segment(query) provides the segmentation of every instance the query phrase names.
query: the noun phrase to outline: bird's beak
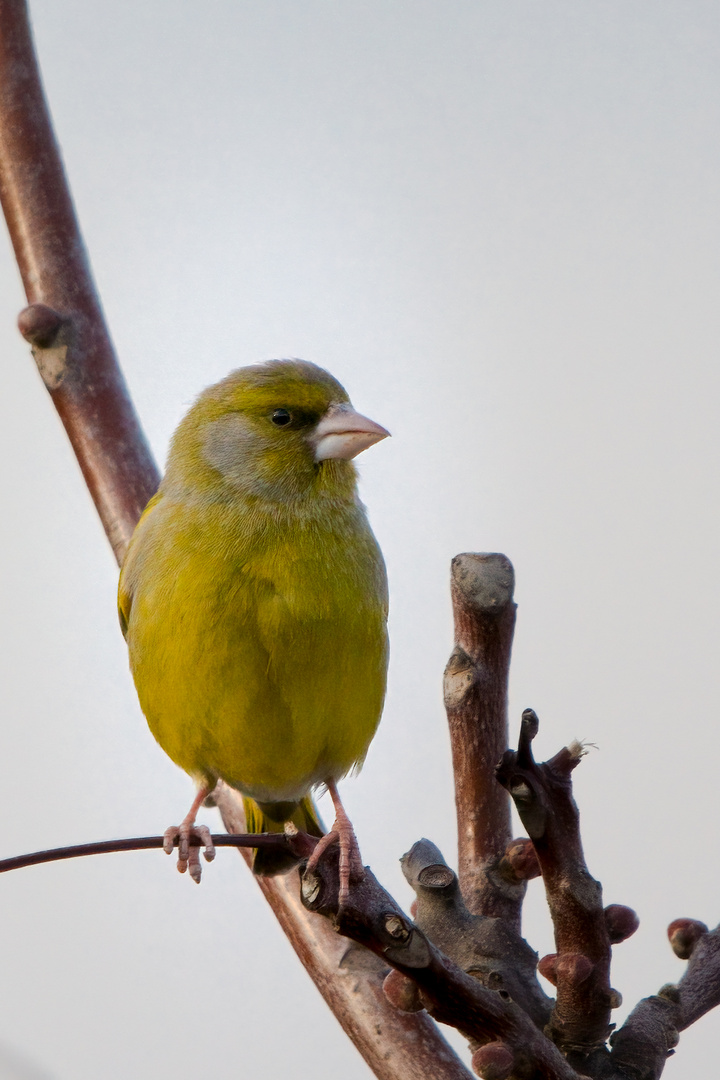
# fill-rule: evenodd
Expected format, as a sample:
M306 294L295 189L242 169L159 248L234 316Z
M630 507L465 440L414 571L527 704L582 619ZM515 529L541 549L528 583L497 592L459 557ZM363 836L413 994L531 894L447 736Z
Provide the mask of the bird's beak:
M354 411L349 404L331 405L317 424L309 439L314 449L314 455L317 462L330 459L351 459L370 446L391 435L386 429L368 418Z

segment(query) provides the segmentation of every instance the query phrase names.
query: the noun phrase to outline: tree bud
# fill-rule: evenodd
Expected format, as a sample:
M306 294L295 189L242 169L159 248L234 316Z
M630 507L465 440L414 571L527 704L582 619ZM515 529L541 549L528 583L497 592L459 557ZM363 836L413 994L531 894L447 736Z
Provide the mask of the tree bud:
M393 969L386 976L383 983L383 990L386 996L393 1006L402 1012L417 1012L422 1011L424 1007L421 1001L417 985L409 978L400 972Z
M507 1045L499 1041L494 1041L481 1047L473 1054L471 1064L475 1073L484 1080L507 1080L513 1069L514 1055Z
M634 910L626 906L618 904L611 904L604 909L604 916L611 943L616 944L625 940L635 933L639 925L639 918Z
M674 953L681 959L689 959L698 942L708 931L708 927L700 921L688 918L680 918L673 921L668 927L668 937Z

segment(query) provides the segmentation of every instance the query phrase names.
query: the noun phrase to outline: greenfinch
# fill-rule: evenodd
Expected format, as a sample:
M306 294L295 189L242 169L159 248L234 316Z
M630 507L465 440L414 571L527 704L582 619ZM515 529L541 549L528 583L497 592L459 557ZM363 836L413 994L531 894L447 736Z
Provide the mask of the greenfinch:
M154 737L169 756L195 780L199 791L185 820L166 833L166 851L179 838L179 869L200 880L199 853L189 839L199 832L207 858L213 855L208 830L195 826L196 811L220 779L243 794L249 832L282 831L288 821L313 836L323 836L310 793L326 785L335 804L336 824L313 852L313 863L327 844L340 840L340 892L346 897L352 868L362 875L357 843L337 793L336 781L362 764L383 710L388 655L386 573L383 559L357 492L354 456L390 433L354 411L343 387L325 370L301 360L280 360L238 369L200 395L173 435L164 480L143 514L131 540L119 579L119 612L139 701ZM297 861L280 848L257 849L253 868L260 874L283 872Z

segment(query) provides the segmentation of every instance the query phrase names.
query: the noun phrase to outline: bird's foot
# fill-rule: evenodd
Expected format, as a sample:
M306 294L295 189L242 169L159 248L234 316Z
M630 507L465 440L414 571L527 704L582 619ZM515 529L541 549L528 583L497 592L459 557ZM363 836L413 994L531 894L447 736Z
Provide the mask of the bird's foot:
M179 826L170 826L163 834L163 850L171 855L177 842L178 856L177 868L180 873L185 873L189 867L190 876L198 885L201 881L202 869L200 858L200 847L204 848L203 854L206 861L211 862L215 857L215 849L209 828L203 825L197 825L195 821L197 812L209 792L209 788L201 788L198 793L188 813Z
M351 883L356 884L364 879L365 873L358 842L352 825L341 803L335 800L336 818L331 830L320 839L308 861L306 871L314 872L324 851L334 844L339 844L339 880L338 907L342 908L347 904Z

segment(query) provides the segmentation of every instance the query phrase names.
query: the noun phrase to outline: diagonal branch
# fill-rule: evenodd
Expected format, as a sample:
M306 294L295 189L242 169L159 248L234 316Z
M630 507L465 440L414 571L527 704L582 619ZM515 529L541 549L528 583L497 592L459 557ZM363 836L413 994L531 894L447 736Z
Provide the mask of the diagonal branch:
M611 1038L612 1052L610 1058L614 1067L631 1075L633 1069L647 1080L658 1080L670 1055L679 1041L679 1033L720 1003L720 926L711 931L695 920L679 919L670 925L669 933L675 954L690 960L685 972L677 985L665 985L658 993L639 1002L624 1024Z
M24 0L0 0L0 197L29 305L19 318L20 331L29 342L42 377L68 433L87 484L119 562L139 516L160 479L119 370L93 281L51 124L38 69Z
M720 925L712 931L698 934L691 947L688 966L678 985L681 1009L679 1030L684 1030L706 1013L720 1004Z
M720 926L704 934L698 935L697 940L692 949L688 966L678 985L680 997L680 1030L682 1031L720 1004Z
M639 1077L643 1080L659 1080L669 1056L673 1053L679 1039L680 1012L679 997L676 986L662 987L658 994L641 1000L632 1011L625 1023L610 1039L612 1049L609 1060L614 1070L612 1075Z

